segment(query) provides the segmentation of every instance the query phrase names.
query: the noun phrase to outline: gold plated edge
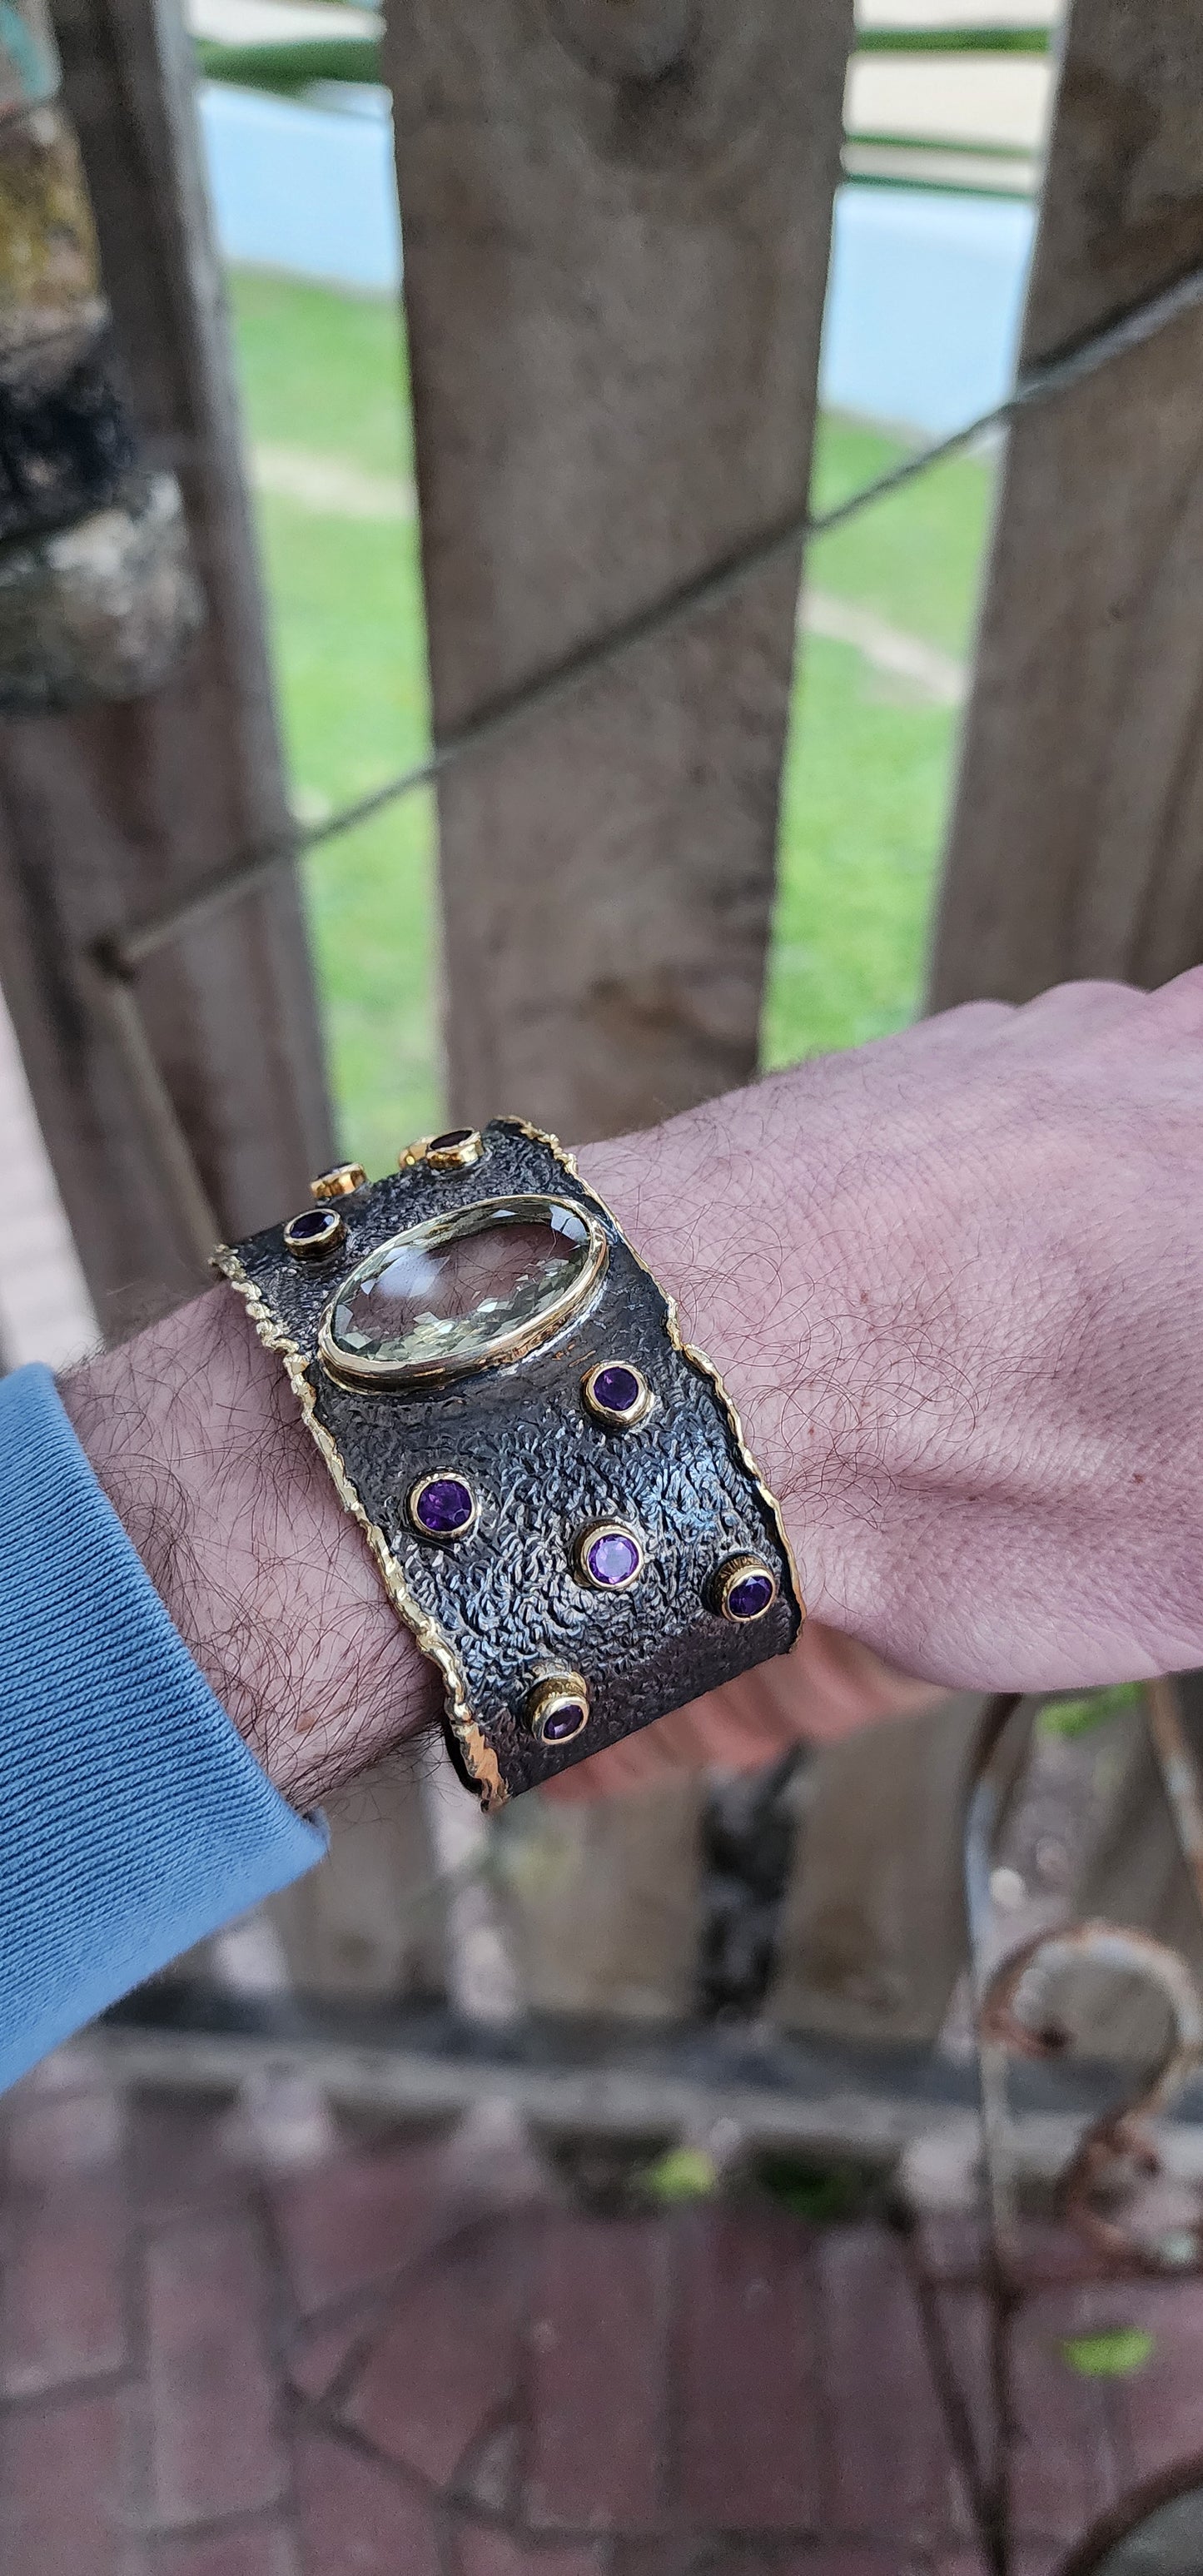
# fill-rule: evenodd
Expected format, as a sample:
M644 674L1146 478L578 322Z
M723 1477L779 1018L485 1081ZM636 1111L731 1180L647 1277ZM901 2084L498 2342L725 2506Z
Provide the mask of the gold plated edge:
M260 1287L250 1278L237 1254L222 1244L211 1255L212 1264L242 1298L262 1345L282 1358L306 1426L325 1461L344 1509L362 1530L394 1610L414 1636L421 1651L436 1665L442 1677L446 1715L488 1814L505 1805L509 1794L494 1753L472 1712L464 1674L448 1638L411 1593L383 1532L369 1517L335 1441L316 1417L314 1392L305 1355L274 1316Z
M514 1128L529 1139L547 1147L563 1168L587 1190L589 1185L582 1181L575 1156L561 1144L559 1138L549 1131L542 1130L524 1118L506 1115L488 1123ZM595 1204L617 1226L617 1221L596 1192L590 1192Z
M729 1430L738 1455L767 1512L788 1573L793 1600L799 1619L799 1632L807 1617L794 1554L785 1526L781 1506L761 1474L748 1445L741 1416L717 1368L700 1349L684 1340L675 1299L664 1290L648 1263L626 1235L615 1214L598 1191L580 1175L575 1159L550 1132L542 1131L525 1120L514 1118L500 1122L517 1128L530 1139L544 1144L563 1168L570 1173L593 1206L610 1222L664 1302L667 1332L673 1349L710 1385Z
M469 1375L490 1366L518 1361L544 1346L586 1310L608 1266L609 1244L603 1226L587 1211L580 1211L573 1200L557 1201L549 1192L507 1192L420 1220L373 1247L332 1293L318 1323L317 1354L324 1369L339 1384L354 1391L366 1385L398 1389L443 1383L447 1378ZM558 1204L584 1216L589 1236L589 1260L581 1274L536 1324L497 1339L487 1351L465 1360L434 1359L406 1365L346 1354L333 1339L332 1312L360 1269L393 1242L432 1228L436 1242L453 1242L483 1229L467 1225L464 1220L485 1210L519 1210L524 1200L539 1206Z
M759 1470L747 1442L742 1419L719 1371L697 1347L687 1343L681 1335L675 1301L667 1297L670 1337L683 1358L710 1384L725 1418L740 1459L766 1509L786 1566L800 1630L807 1617L795 1556L786 1529L780 1505Z

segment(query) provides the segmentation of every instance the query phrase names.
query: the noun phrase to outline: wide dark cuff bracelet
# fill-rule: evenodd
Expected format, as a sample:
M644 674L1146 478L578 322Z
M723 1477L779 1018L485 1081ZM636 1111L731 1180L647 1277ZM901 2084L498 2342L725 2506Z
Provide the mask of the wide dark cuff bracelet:
M489 1810L794 1644L803 1614L781 1515L749 1456L738 1417L715 1370L681 1340L674 1308L556 1140L515 1119L423 1140L401 1156L399 1172L369 1185L354 1163L319 1176L310 1209L213 1258L244 1298L263 1343L279 1353L344 1504L362 1526L394 1606L443 1675L449 1753Z

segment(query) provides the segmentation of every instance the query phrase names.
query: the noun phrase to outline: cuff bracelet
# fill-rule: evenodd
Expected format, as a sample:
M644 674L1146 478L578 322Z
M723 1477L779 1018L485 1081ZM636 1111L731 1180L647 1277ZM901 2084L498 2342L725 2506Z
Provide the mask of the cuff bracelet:
M354 1163L320 1176L305 1212L213 1257L243 1298L262 1341L279 1353L344 1505L362 1527L394 1606L443 1677L447 1742L456 1769L489 1810L794 1644L804 1616L781 1514L751 1460L737 1415L716 1371L680 1338L674 1307L555 1139L516 1119L423 1140L402 1155L398 1172L370 1185Z

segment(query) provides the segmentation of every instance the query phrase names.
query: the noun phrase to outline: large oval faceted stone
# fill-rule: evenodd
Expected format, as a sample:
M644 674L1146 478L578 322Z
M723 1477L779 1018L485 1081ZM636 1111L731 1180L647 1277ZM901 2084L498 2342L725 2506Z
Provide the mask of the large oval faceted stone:
M424 1221L390 1238L363 1258L331 1299L322 1322L319 1345L323 1362L336 1377L353 1383L398 1386L450 1376L530 1352L562 1327L585 1303L606 1267L605 1231L589 1211L554 1197L523 1195L487 1200Z

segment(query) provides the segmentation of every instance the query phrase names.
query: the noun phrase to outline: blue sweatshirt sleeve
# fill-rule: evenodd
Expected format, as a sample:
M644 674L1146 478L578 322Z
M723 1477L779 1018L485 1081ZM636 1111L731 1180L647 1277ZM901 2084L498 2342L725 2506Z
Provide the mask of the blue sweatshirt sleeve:
M260 1769L192 1660L73 1434L48 1369L31 1366L0 1382L0 2086L9 2084L48 2050L186 1947L307 1870L326 1850L323 1830L294 1813Z

